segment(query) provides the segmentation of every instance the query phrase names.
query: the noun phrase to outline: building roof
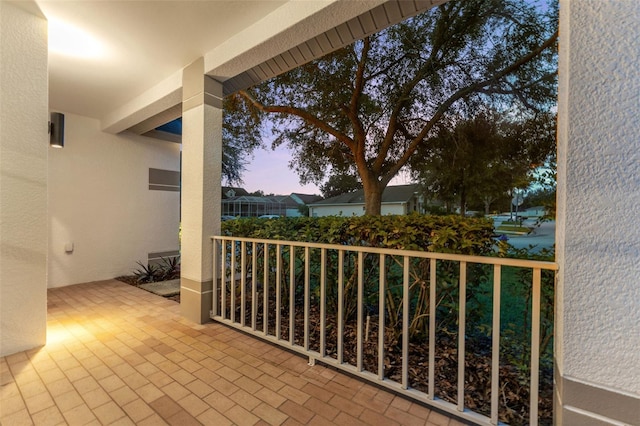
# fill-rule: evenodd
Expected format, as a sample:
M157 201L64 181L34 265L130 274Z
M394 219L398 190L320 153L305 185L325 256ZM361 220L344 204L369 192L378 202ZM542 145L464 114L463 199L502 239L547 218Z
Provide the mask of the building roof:
M297 204L311 204L319 201L322 200L322 197L318 195L314 195L297 193L293 193L289 196L295 201L299 203Z
M418 188L418 184L410 184L406 185L387 186L382 195L382 204L389 203L397 203L408 202L414 195ZM327 199L311 204L313 206L345 205L352 204L364 204L364 189L355 191Z
M236 187L226 187L224 186L221 188L222 192L222 199L224 199L243 196L248 196L249 194L245 189Z

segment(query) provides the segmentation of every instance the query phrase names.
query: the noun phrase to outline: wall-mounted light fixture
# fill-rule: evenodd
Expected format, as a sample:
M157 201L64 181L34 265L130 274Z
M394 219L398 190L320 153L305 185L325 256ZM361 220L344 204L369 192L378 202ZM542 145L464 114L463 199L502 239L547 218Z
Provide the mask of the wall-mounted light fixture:
M60 148L64 147L64 114L57 112L51 112L51 119L49 123L50 145L51 147Z

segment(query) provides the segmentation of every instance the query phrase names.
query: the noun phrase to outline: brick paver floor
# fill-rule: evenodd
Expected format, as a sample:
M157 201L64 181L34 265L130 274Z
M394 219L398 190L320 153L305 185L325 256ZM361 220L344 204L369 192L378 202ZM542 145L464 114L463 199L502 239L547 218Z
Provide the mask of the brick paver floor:
M0 358L0 425L133 425L251 425L258 424L281 425L419 425L442 426L463 424L425 407L321 365L308 366L307 359L217 323L197 325L182 318L177 303L114 280L110 280L48 290L48 326L46 346Z

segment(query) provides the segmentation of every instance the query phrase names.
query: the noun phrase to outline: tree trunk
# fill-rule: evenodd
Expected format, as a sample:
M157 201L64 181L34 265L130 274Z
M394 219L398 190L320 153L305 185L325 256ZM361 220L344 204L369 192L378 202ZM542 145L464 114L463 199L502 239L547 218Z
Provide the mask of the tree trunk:
M465 178L464 167L461 171L461 181L462 183L460 187L460 215L464 217L465 215L466 217L466 193Z
M364 194L365 210L364 215L381 216L381 211L382 193L386 185L381 184L375 177L366 175L361 177L363 186Z

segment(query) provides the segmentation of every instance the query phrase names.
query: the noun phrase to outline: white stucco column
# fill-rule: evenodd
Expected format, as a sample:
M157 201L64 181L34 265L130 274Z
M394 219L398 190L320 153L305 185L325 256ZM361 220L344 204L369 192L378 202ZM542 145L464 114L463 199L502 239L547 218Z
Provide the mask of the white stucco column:
M21 5L0 1L0 356L44 345L46 339L47 293L47 161L49 146L47 131L48 121L48 75L47 22L43 17L34 15L22 9Z
M560 0L560 39L558 151L557 258L560 267L557 290L555 404L556 424L584 425L636 424L640 418L640 225L640 43L640 2L627 0Z
M220 232L220 216L222 149L222 84L204 75L204 60L201 58L184 69L183 76L182 192L181 196L182 226L181 249L181 312L187 318L200 324L209 320L209 312L212 307L212 242L210 237Z

